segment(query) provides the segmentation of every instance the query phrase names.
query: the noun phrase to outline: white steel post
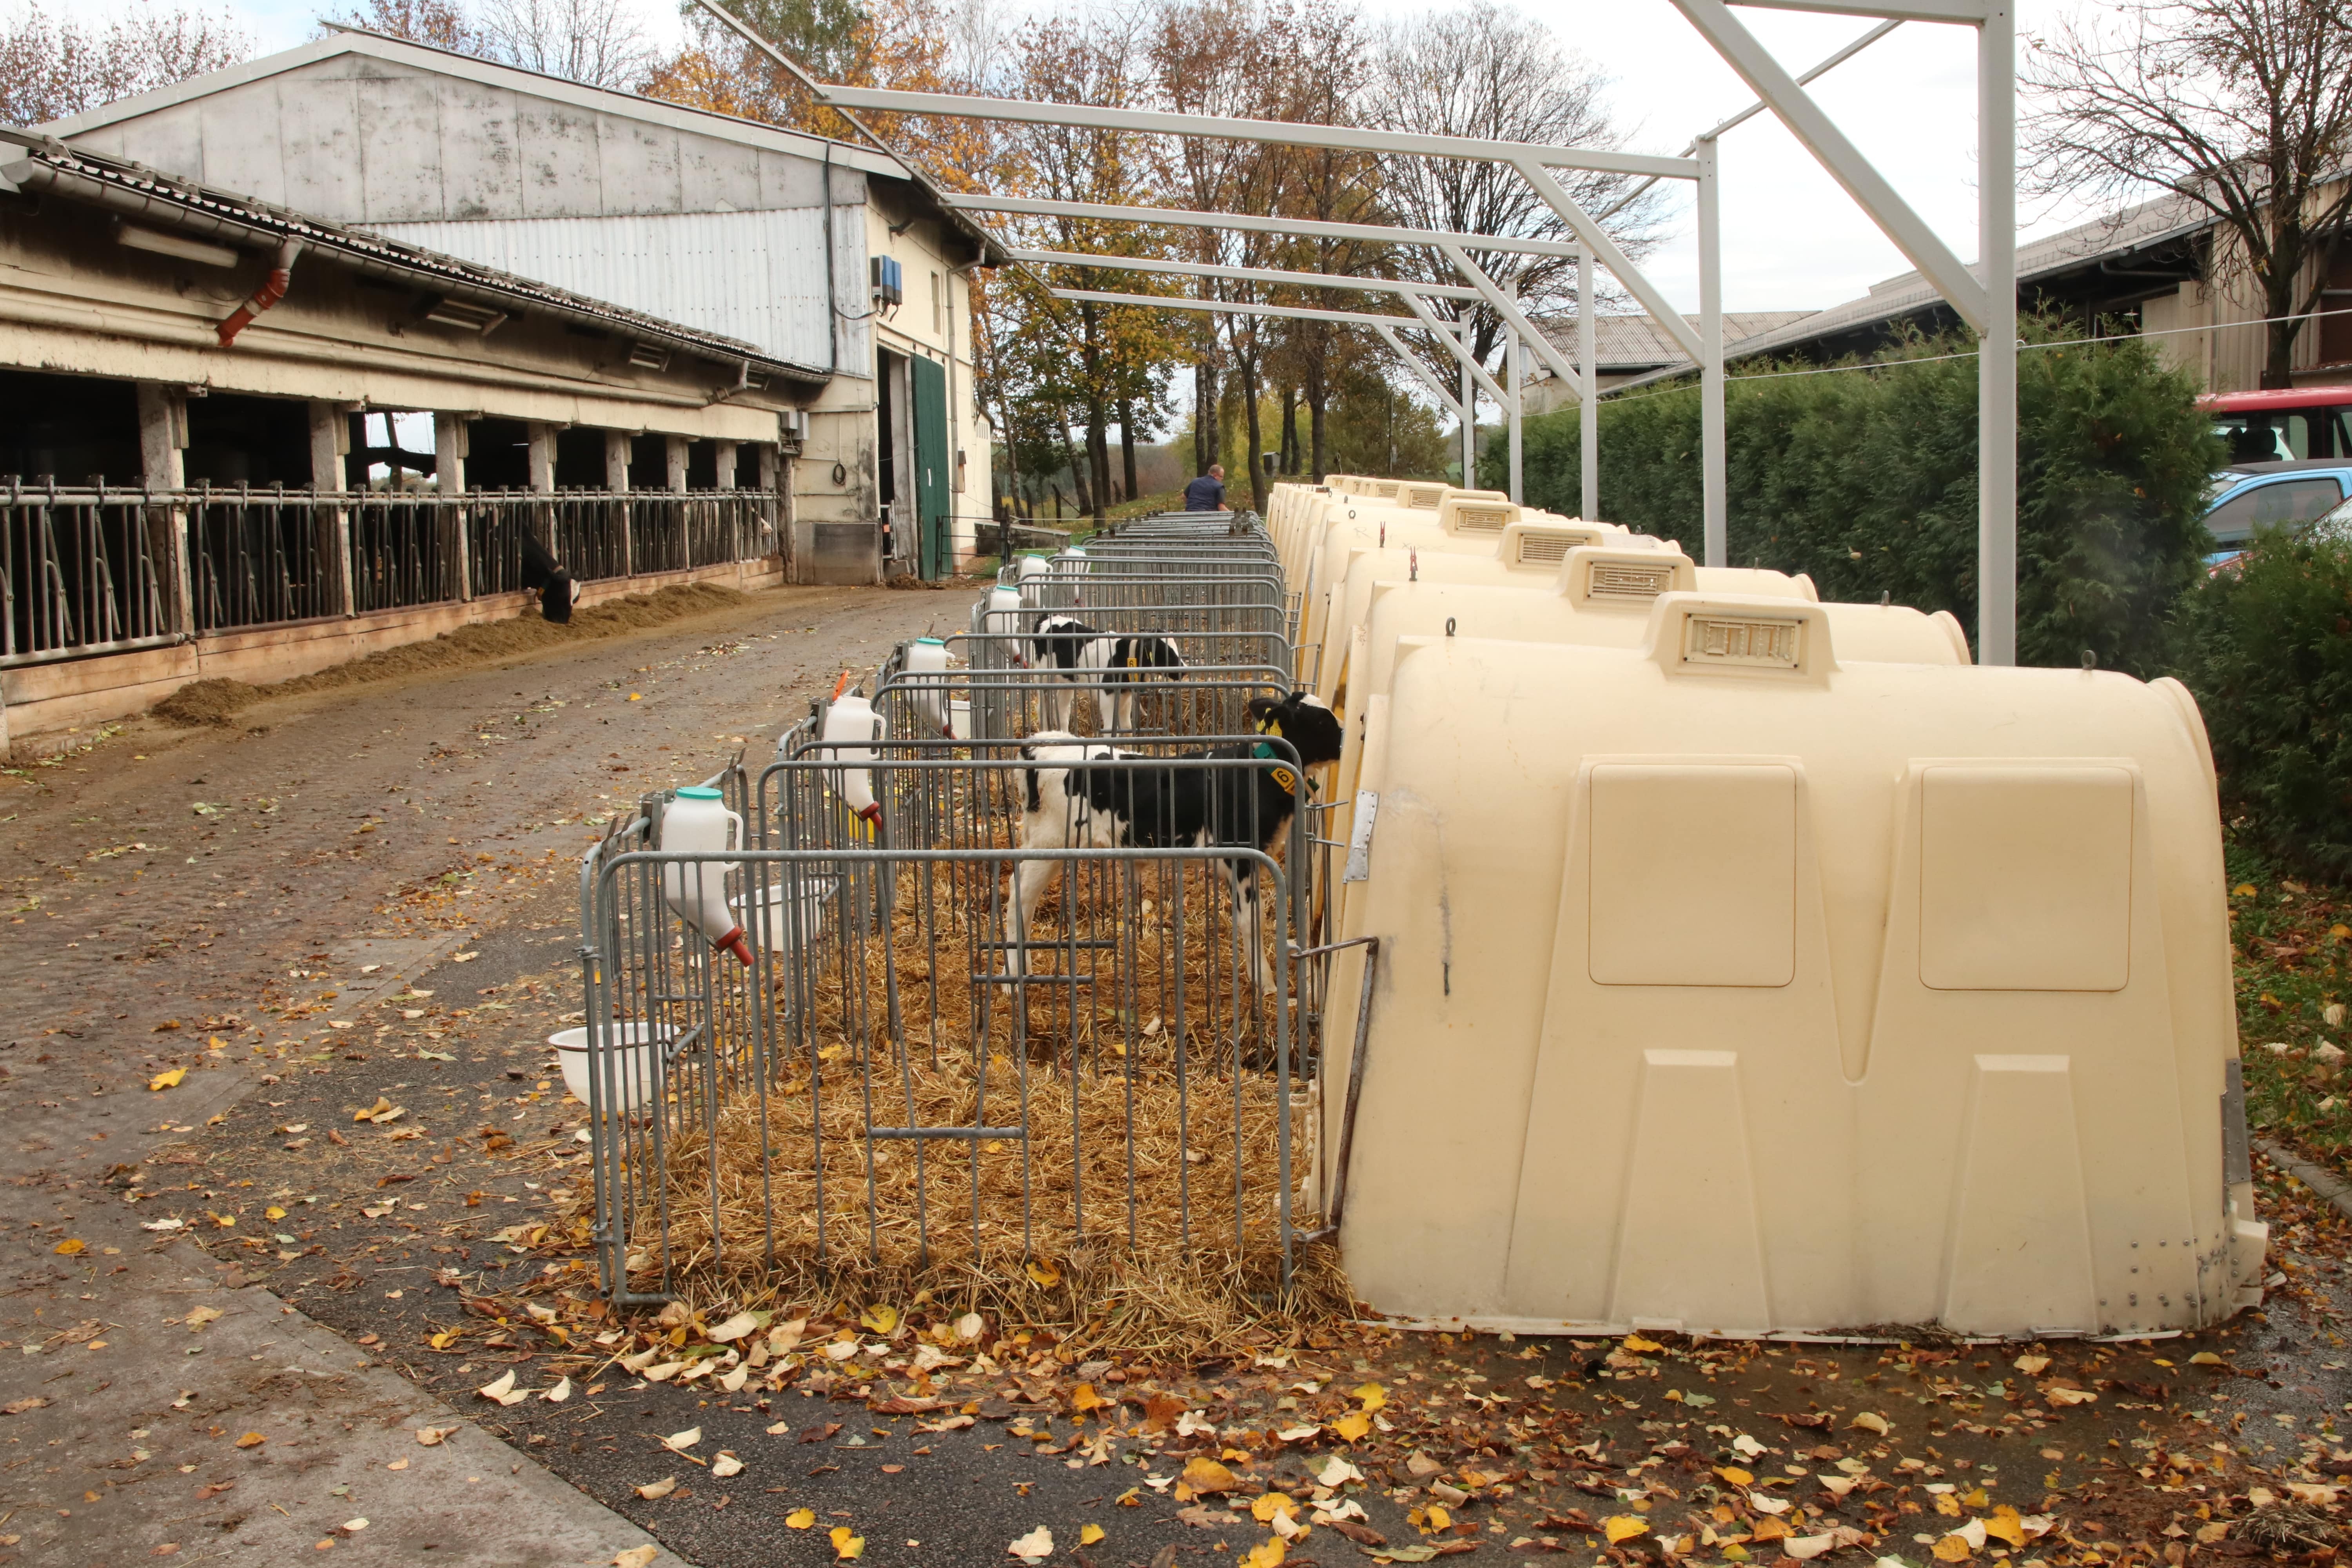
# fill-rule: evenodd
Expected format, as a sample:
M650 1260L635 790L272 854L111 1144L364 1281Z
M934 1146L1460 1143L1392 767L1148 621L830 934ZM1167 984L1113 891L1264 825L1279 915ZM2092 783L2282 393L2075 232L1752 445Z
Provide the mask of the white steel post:
M1461 487L1466 489L1476 488L1475 465L1475 445L1476 391L1468 360L1471 341L1470 323L1466 312L1459 321L1457 334L1461 347L1460 395L1464 414L1461 425Z
M1595 316L1592 294L1593 263L1589 248L1580 256L1578 265L1579 315L1578 320L1578 358L1581 374L1580 432L1580 517L1589 521L1598 519L1598 424L1599 411Z
M1979 31L1980 233L1979 268L1987 309L1979 357L1979 537L1978 659L1983 665L2013 665L2017 658L2016 629L2017 547L2017 348L2015 258L2015 22L2012 0L1990 0Z
M1507 340L1507 364L1510 398L1507 410L1508 425L1508 466L1507 494L1513 504L1523 504L1523 453L1522 417L1524 389L1522 357L1523 346L1518 333L1514 330ZM1515 281L1511 292L1516 303L1517 286Z
M1705 137L1697 146L1698 178L1696 184L1701 316L1701 430L1704 561L1710 568L1728 565L1725 388L1721 310L1720 237L1717 195L1717 142Z

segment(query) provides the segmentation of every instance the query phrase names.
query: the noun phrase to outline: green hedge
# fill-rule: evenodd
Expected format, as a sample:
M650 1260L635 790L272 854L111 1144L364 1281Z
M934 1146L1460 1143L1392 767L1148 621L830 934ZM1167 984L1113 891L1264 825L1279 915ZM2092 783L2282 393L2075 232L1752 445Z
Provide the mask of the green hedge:
M2183 624L2189 634L2182 677L2200 699L2221 779L2224 805L2238 835L2289 863L2333 879L2352 879L2352 545L2306 542L2271 534L2254 544L2239 571L2215 578L2187 597Z
M1824 599L1893 602L1953 612L1974 637L1976 589L1976 363L1961 341L1927 338L1873 362L1872 368L1733 379L1727 396L1729 545L1732 563L1811 574ZM2020 355L2020 661L2072 666L2089 649L2104 667L2157 675L2176 664L2174 606L2200 574L2204 485L2224 453L2194 405L2194 380L2163 366L2148 344L2132 341L2029 351ZM1605 519L1678 540L1694 557L1701 552L1698 392L1689 384L1605 400L1601 406L1601 512ZM1523 429L1525 495L1531 504L1575 514L1580 494L1578 409L1530 418ZM1507 452L1496 439L1481 455L1483 482L1502 485ZM2027 326L2028 342L2052 342L2054 329L2039 321Z

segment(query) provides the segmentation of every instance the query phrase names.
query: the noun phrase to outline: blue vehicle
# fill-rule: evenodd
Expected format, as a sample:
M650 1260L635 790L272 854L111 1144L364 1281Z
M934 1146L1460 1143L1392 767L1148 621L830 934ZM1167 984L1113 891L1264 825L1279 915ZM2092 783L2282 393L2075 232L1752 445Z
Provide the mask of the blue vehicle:
M2340 509L2352 494L2352 457L2239 463L2215 475L2204 520L2218 549L2207 557L2208 565L2220 570L2241 556L2257 533L2281 527L2301 532L2321 518Z

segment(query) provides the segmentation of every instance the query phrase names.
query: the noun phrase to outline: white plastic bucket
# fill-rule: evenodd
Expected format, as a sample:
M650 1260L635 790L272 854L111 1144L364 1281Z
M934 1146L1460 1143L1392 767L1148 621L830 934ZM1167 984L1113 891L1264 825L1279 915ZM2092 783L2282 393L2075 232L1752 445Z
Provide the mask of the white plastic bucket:
M948 705L950 735L955 740L967 741L972 737L971 702L965 699L950 699Z
M622 1044L611 1048L615 1103L606 1107L608 1114L628 1115L642 1108L654 1095L657 1066L656 1053L667 1036L656 1037L653 1025L641 1021L622 1021L615 1025ZM568 1091L583 1104L591 1103L592 1062L586 1027L573 1027L549 1036L547 1043L557 1051L563 1080Z
M770 880L755 905L760 944L772 951L782 951L793 941L790 899L783 878ZM804 875L801 877L798 939L804 943L814 944L825 929L839 879Z

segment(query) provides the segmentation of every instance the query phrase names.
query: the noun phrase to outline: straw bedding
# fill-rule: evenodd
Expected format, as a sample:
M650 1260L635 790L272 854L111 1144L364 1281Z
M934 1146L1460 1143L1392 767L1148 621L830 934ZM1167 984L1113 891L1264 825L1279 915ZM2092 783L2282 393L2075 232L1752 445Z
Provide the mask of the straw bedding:
M1223 1336L1284 1332L1349 1313L1350 1299L1330 1247L1297 1247L1290 1288L1282 1288L1280 1242L1285 1104L1272 1001L1255 998L1236 955L1221 876L1201 864L1096 868L1047 897L1034 934L1109 943L1035 956L1039 973L1091 974L1093 984L1034 984L1020 1020L1005 986L972 982L1004 966L991 927L992 867L899 874L886 930L833 930L809 954L805 1019L779 1026L764 1067L753 1041L721 1039L746 1069L717 1105L714 1135L700 1115L688 1116L667 1147L670 1288L737 1300L929 1299L1128 1345L1174 1348ZM1306 1184L1316 1165L1310 1084L1294 1076L1287 1095L1293 1226L1302 1235L1318 1225ZM1026 1127L1025 1139L867 1139L866 1127ZM647 1211L632 1228L643 1262L658 1267L658 1215ZM778 981L777 1016L791 986Z

